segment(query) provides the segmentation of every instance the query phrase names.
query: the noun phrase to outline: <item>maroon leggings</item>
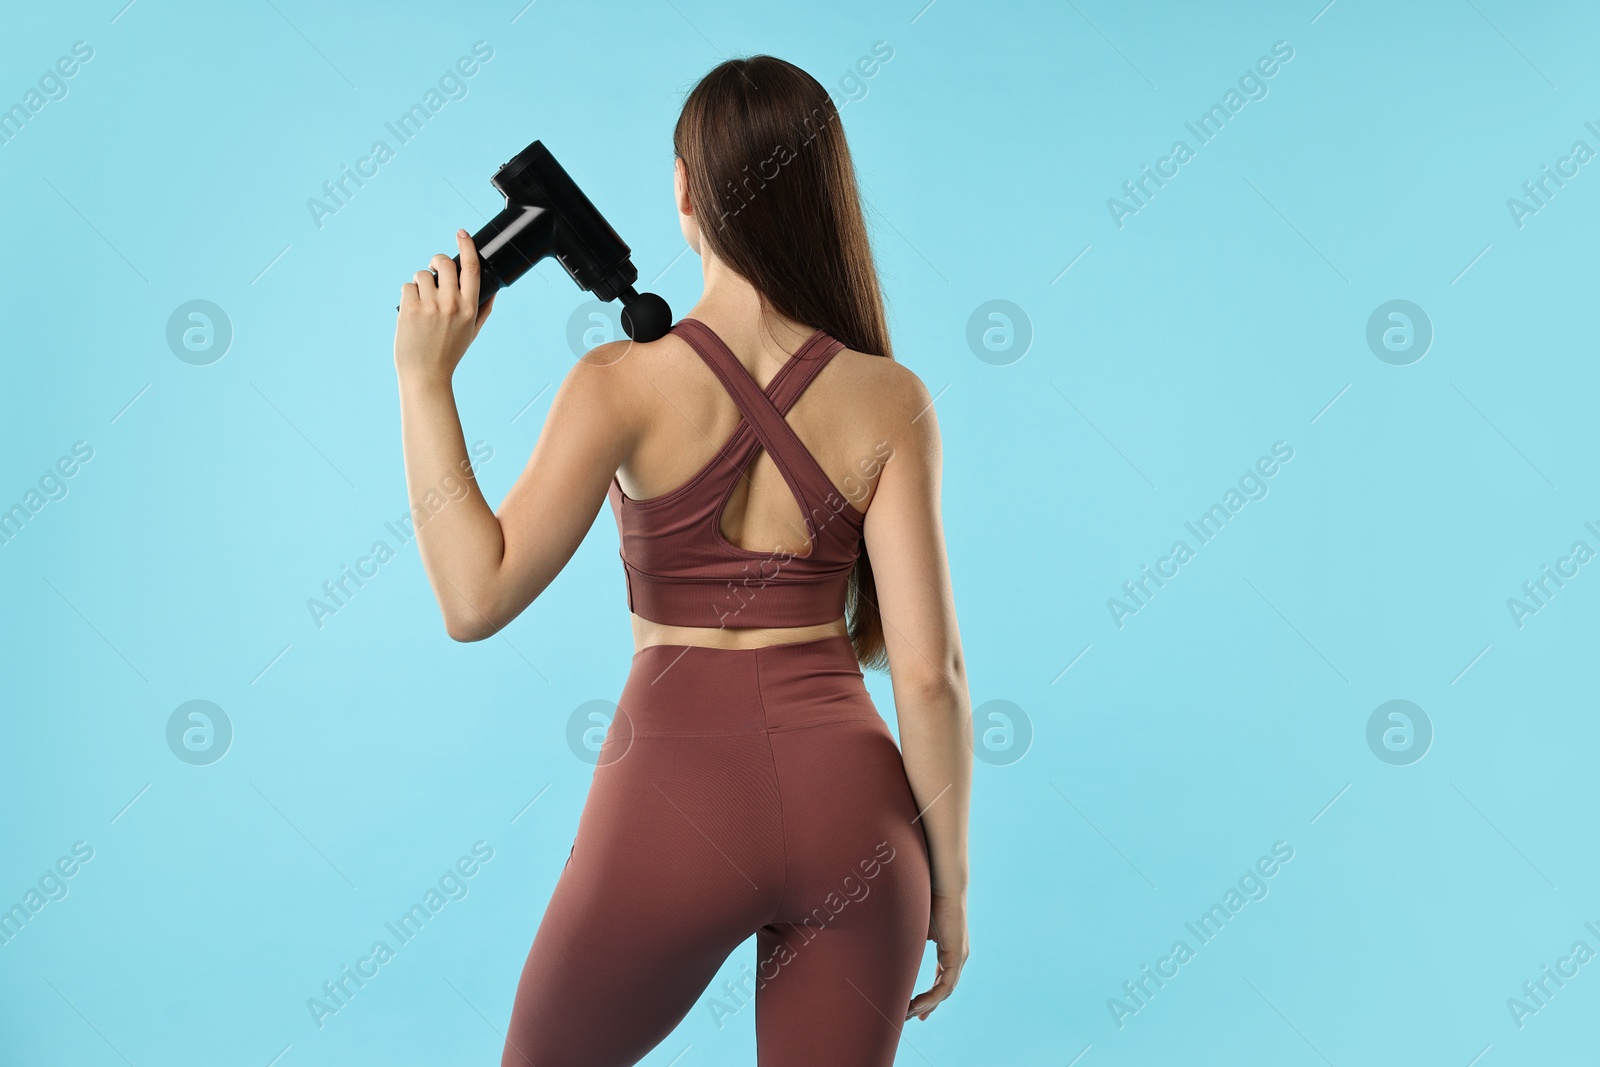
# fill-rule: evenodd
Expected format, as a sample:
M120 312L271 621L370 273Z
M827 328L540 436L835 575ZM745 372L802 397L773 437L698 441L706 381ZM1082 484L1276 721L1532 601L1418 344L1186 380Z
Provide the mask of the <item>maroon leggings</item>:
M881 1067L892 1063L926 942L931 902L927 845L898 748L868 694L847 637L739 650L680 645L650 645L636 652L583 809L573 848L538 929L517 990L501 1067L620 1067L636 1063L684 1019L733 950L755 934L756 950L733 984L720 983L699 1008L708 1023L742 1022L752 1002L760 1067Z

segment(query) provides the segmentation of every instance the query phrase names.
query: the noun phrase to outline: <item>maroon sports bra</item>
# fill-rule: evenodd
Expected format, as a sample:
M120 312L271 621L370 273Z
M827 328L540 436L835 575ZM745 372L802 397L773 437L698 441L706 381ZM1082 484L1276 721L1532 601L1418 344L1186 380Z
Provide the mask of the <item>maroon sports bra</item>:
M643 500L629 499L614 476L607 495L616 519L630 611L646 619L668 625L740 628L801 626L826 622L843 616L848 578L860 553L864 515L842 496L784 417L816 374L845 345L818 329L762 389L718 336L700 321L687 317L671 328L714 370L743 415L738 427L710 462L673 491ZM757 448L765 448L798 502L812 543L808 554L746 550L723 537L720 520L727 501Z

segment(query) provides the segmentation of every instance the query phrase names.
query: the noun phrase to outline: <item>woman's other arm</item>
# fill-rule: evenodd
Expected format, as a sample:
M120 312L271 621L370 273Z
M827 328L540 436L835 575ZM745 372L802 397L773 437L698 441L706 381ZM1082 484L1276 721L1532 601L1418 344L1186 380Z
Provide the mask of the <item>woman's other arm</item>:
M901 380L890 421L891 458L884 465L863 527L884 626L903 759L930 848L933 901L931 937L938 945L939 976L933 987L913 1000L907 1014L923 1018L951 992L967 957L966 896L968 877L967 845L973 736L969 695L943 535L940 499L941 444L931 397L915 374L895 364Z

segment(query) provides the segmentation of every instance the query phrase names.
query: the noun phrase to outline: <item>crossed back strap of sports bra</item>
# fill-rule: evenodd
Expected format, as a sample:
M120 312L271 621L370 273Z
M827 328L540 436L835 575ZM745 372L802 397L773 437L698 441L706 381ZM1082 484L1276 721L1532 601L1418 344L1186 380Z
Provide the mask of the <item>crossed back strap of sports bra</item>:
M753 432L798 500L807 528L815 538L813 509L823 506L838 489L784 417L822 367L845 345L819 329L795 352L763 390L717 334L699 320L684 318L670 330L688 343L715 372L744 417L724 456L743 470L753 449L746 432Z

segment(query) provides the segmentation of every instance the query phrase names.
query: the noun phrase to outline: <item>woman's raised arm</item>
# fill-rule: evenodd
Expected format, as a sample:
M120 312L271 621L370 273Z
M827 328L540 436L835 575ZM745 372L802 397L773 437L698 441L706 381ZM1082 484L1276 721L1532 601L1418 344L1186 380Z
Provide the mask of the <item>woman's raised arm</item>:
M403 287L395 343L406 479L412 511L427 520L415 523L418 548L450 637L462 641L482 640L510 622L547 587L576 551L603 503L610 479L633 445L634 428L623 360L628 341L599 346L574 365L561 383L528 464L496 513L489 507L473 477L452 388L454 371L491 312L494 299L477 308L480 266L471 237L459 230L462 265L459 279L452 259L440 253L430 262L439 280L423 269Z

